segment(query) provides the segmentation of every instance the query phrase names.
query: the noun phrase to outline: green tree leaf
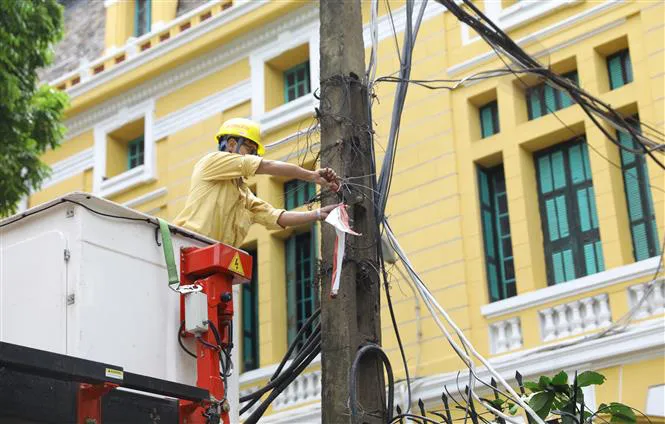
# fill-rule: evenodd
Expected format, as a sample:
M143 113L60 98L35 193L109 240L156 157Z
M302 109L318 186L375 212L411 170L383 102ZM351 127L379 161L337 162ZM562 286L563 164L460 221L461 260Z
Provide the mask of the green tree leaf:
M636 418L635 414L631 408L623 404L616 402L612 402L609 406L609 411L611 415L611 423L636 423Z
M540 390L547 390L551 382L550 378L546 376L541 376L538 383Z
M555 395L550 392L541 392L536 394L529 400L529 405L543 420L549 415L554 399Z
M606 379L602 374L592 371L586 371L578 375L577 380L577 387L585 387L591 385L600 385L604 383Z
M535 382L529 381L527 381L523 383L523 386L527 389L533 392L536 392L541 391L539 384Z
M568 381L568 376L566 372L562 371L559 372L559 373L554 376L551 382L552 385L556 385L560 386L563 385L567 385Z
M63 36L63 9L57 0L38 0L22 1L0 0L0 86L0 217L15 213L18 201L33 190L37 190L49 173L49 168L41 160L41 155L49 148L55 148L62 142L65 129L61 122L68 100L67 95L46 85L39 85L37 70L48 65L52 58L52 46Z

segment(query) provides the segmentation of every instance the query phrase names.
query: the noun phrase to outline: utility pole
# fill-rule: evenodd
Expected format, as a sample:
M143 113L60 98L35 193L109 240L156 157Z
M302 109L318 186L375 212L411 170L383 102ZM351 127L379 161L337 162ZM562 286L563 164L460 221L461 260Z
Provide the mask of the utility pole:
M321 163L323 167L330 167L353 183L336 195L328 194L322 201L329 204L343 200L349 205L348 211L352 228L363 236L347 236L345 260L343 264L339 294L335 299L330 299L331 273L335 239L334 229L328 225L322 227L322 253L323 263L321 300L322 314L322 422L326 424L353 422L349 406L349 371L359 348L367 342L380 344L380 281L377 260L377 229L373 205L370 145L371 124L368 115L367 87L364 79L365 63L360 0L320 0L320 52L321 94L320 109L321 137ZM375 355L367 355L360 363L358 378L358 402L362 409L358 422L384 423L385 393L382 363Z

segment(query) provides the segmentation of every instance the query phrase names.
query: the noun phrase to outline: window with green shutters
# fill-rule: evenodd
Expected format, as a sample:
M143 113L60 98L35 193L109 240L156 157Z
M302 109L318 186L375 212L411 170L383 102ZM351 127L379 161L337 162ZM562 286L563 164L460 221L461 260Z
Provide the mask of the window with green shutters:
M318 301L318 291L314 285L314 279L318 246L316 225L313 225L311 231L290 237L286 242L287 302L288 336L289 344L293 341L297 333L316 308Z
M134 34L137 38L151 31L151 0L135 0L135 29Z
M479 109L481 128L481 137L484 138L488 137L499 132L499 127L498 112L497 101L494 101L484 106Z
M242 343L243 373L259 367L259 345L258 322L258 268L257 264L258 260L256 251L247 251L252 255L253 261L252 274L252 278L251 282L241 286L242 314Z
M636 154L621 148L620 153L628 213L632 238L634 258L638 261L659 255L660 251L658 236L646 162L643 155ZM631 136L622 132L618 132L618 137L621 145L631 149L640 148Z
M565 91L555 89L544 83L527 89L527 95L528 117L530 121L537 118L570 106L574 103ZM577 85L578 81L577 71L572 71L561 76L568 79Z
M584 138L580 138L537 153L535 157L539 195L539 202L543 233L548 284L556 284L599 272L604 270L604 261L598 226L598 219L587 146Z
M284 88L285 104L307 94L311 91L310 80L309 60L292 68L284 72Z
M144 137L142 136L128 143L128 169L132 169L144 164Z
M284 189L285 209L288 210L294 209L306 203L316 195L316 189L314 183L297 180L290 180L284 184Z
M607 57L607 63L610 85L610 89L613 90L629 83L633 81L632 66L629 51L630 50L626 49Z
M503 165L487 169L478 167L481 218L482 222L485 251L485 259L489 293L491 302L511 297L516 295L516 286L510 225L509 221L507 197Z

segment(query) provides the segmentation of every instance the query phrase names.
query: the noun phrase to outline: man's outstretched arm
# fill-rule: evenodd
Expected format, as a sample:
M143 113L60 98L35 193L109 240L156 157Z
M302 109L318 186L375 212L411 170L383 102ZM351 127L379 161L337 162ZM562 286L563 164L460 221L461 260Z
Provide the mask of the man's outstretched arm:
M294 164L278 161L263 159L255 174L264 174L283 177L299 179L305 181L313 182L325 188L335 191L339 191L339 180L334 170L327 168L319 169L315 171L308 170ZM293 226L298 224L289 224Z
M324 220L332 210L339 206L339 204L334 204L332 205L328 205L316 210L304 212L290 211L286 211L281 214L277 222L280 226L285 227L295 226L313 222L319 220Z

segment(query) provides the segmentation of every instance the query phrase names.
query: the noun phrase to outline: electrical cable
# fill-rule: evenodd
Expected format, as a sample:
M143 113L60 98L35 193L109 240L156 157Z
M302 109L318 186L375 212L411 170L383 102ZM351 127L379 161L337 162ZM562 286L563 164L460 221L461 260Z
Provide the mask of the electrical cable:
M180 326L180 327L178 331L178 342L183 351L193 358L197 358L197 355L191 352L184 344L182 340L184 332L185 325L185 321L183 319Z
M537 424L544 424L544 422L521 398L514 390L492 366L484 357L478 353L444 309L438 303L436 299L422 281L415 271L401 248L386 219L384 219L384 226L389 242L402 261L421 295L423 300L434 320L446 337L450 345L467 366L472 374L475 374L474 367L470 356L465 353L459 347L438 317L437 311L453 329L465 348L468 348L473 356L477 358L495 378L498 382L502 384L506 389L515 399L518 405L522 407L531 417Z
M283 357L280 363L275 371L271 377L269 381L273 380L278 376L293 352L297 347L301 337L306 333L313 322L319 316L321 312L321 308L319 306L312 314L303 324L294 338L289 347L286 353Z
M349 372L349 401L352 419L360 416L358 409L358 390L357 386L358 382L358 371L361 359L368 354L373 354L379 357L383 363L388 377L388 403L386 411L386 421L389 422L392 420L392 415L394 400L394 379L390 362L384 351L377 345L372 343L362 346L357 352Z
M311 336L309 337L296 357L282 373L273 379L272 379L263 387L249 394L245 395L240 398L240 402L252 401L256 401L265 393L281 384L287 376L293 373L313 349L317 349L317 340L320 340L321 332L321 328L319 324L315 329ZM249 409L253 403L253 402L247 405L243 407Z
M270 395L265 399L251 415L244 420L244 424L255 424L264 413L275 398L303 371L320 352L321 348L321 334L319 333L310 347L304 360L290 373L284 375L285 379L271 391ZM242 414L248 410L251 406L247 405L241 409L240 413ZM253 402L259 399L258 397Z

